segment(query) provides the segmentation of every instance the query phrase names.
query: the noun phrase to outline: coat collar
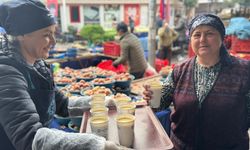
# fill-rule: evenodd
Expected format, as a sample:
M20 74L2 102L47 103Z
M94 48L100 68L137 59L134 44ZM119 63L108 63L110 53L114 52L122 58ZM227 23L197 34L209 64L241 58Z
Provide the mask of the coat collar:
M122 40L125 36L129 34L129 32L124 33L122 36L121 34L120 40Z

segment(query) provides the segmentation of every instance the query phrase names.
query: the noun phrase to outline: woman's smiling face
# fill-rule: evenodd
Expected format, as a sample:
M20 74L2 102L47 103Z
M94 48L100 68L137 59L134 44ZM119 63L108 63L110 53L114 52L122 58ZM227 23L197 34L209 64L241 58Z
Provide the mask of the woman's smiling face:
M56 25L51 25L51 26L35 31L31 33L26 34L22 36L19 36L19 40L21 48L21 52L27 61L32 63L35 60L39 59L43 59L48 58L49 54L49 50L55 45L56 41L54 36L56 28Z
M198 57L200 57L204 59L209 59L214 57L218 57L220 54L220 48L222 44L222 41L220 33L214 28L210 26L206 25L200 25L195 29L191 35L191 46L194 52L197 56Z

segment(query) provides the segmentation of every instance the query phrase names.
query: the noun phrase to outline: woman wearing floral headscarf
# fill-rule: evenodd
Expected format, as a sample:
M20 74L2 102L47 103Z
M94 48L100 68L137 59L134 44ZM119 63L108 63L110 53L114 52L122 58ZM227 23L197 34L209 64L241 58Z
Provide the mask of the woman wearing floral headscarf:
M0 140L1 150L89 150L115 150L126 149L111 141L108 141L102 137L92 134L68 133L55 129L49 128L55 113L63 117L68 116L68 111L67 107L71 102L55 86L49 67L43 59L47 58L49 50L56 44L55 37L56 23L55 19L41 1L37 0L10 0L0 5L0 25L7 31L4 36L6 43L0 49L0 125Z
M250 95L250 62L236 58L228 54L223 44L225 29L223 23L217 16L210 14L199 14L190 23L189 28L190 44L196 56L185 61L175 67L163 84L161 109L168 107L172 101L174 107L170 117L171 121L171 132L170 137L176 150L246 150L249 148L248 125L248 109L247 108ZM150 100L152 93L149 85L146 84L144 94L146 100Z

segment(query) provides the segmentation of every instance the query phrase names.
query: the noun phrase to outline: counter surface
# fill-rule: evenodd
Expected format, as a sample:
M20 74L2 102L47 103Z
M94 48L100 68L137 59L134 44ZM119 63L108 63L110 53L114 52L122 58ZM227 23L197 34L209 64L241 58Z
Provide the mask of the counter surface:
M160 123L155 116L150 107L146 106L145 107L137 108L135 114L136 119L134 128L135 138L133 147L134 149L153 150L153 149L162 150L172 149L173 145L170 139L163 128ZM116 110L115 109L109 111L109 133L108 140L110 140L119 143L118 141L119 141L116 122L115 123ZM85 112L83 116L82 125L80 131L82 133L86 132L87 133L91 133L91 131L89 121L89 116L90 116L89 112Z

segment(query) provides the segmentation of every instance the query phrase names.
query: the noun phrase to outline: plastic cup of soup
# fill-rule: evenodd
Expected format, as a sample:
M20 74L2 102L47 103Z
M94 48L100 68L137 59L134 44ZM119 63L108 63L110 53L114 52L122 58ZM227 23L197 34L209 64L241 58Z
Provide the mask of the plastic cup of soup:
M116 118L117 125L118 131L119 141L122 146L131 147L133 147L134 139L134 128L135 116L134 116L130 114L119 114Z
M118 105L126 104L130 102L130 98L128 97L118 97L120 98L116 98L115 101L116 107L120 106Z
M154 82L150 84L151 89L153 93L152 98L150 101L150 106L153 108L158 108L160 105L161 98L162 94L161 93L162 87L161 83L157 82Z
M92 101L105 101L105 98L106 94L96 94L92 96Z
M122 104L118 106L118 113L121 114L130 114L135 115L135 113L136 105L131 103L124 103L126 104Z
M105 107L105 102L103 101L91 101L90 104L91 108L96 107Z
M108 113L108 108L103 106L95 106L90 109L91 116L102 115L106 115L107 117Z
M108 135L108 131L109 127L108 125L109 123L108 116L102 115L103 116L96 115L98 116L94 116L90 117L90 124L92 133L96 134L97 135L101 136L107 139Z

